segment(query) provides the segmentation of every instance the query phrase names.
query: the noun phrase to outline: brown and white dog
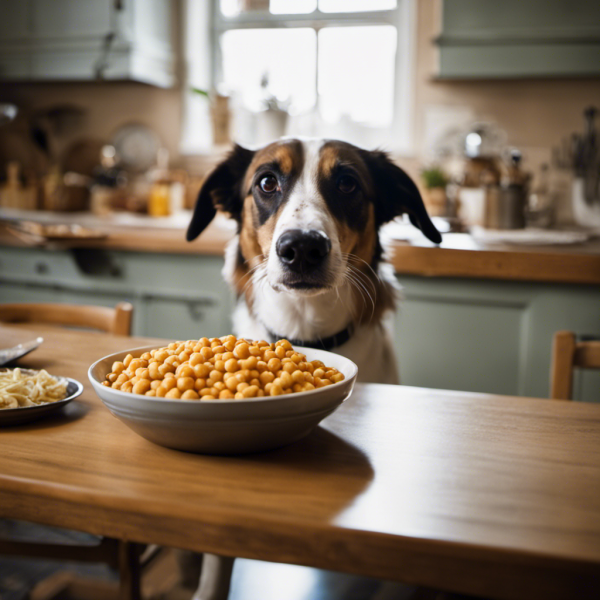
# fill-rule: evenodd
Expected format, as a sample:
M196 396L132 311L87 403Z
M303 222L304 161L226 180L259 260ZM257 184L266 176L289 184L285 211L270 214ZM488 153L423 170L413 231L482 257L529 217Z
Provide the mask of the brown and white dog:
M201 189L187 234L188 241L195 239L211 221L218 210L228 214L238 222L238 234L227 247L224 275L239 297L234 316L234 332L241 337L271 340L286 338L296 345L327 349L348 357L358 365L359 381L398 383L398 378L392 343L383 322L384 315L395 308L395 291L393 274L383 261L378 232L381 225L404 213L432 242L439 243L442 237L429 219L417 187L406 173L390 161L385 153L364 150L340 141L283 139L254 152L237 146L209 176Z
M238 222L238 232L227 248L223 275L238 294L238 304L234 314L234 332L239 336L254 339L288 338L294 345L322 348L347 356L358 365L359 381L398 383L398 378L392 343L383 322L384 315L395 308L395 281L389 265L384 263L378 233L381 225L404 213L433 242L440 243L441 236L429 219L419 192L413 181L382 152L370 152L340 141L283 139L255 152L236 146L228 157L209 176L201 189L187 234L188 241L194 240L209 224L218 210L228 214ZM226 600L234 559L206 553L199 588L192 600Z

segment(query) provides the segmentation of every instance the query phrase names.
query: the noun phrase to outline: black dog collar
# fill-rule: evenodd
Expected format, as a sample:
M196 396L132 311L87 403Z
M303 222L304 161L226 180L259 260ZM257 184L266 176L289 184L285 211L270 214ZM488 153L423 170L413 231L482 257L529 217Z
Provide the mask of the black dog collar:
M354 332L354 327L352 323L348 327L331 336L313 341L296 339L285 338L294 346L298 346L329 351L347 342L351 337ZM285 337L283 336L279 336L273 333L267 328L269 335L274 342Z

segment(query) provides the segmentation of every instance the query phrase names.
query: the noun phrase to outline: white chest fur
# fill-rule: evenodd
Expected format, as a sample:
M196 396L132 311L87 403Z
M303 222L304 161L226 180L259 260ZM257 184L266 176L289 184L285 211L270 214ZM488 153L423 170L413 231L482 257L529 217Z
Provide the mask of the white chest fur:
M254 339L269 339L270 332L289 339L313 339L328 337L345 328L354 316L352 312L353 308L349 292L344 286L328 293L310 297L299 297L293 293L277 292L270 287L264 275L257 271L253 275L254 288L252 314L243 298L239 300L233 316L234 333L238 336ZM358 326L349 341L338 347L334 351L348 358L357 364L359 370L358 381L396 384L399 382L389 323L376 322ZM232 263L237 254L237 237L228 245L223 275L230 284L233 273Z

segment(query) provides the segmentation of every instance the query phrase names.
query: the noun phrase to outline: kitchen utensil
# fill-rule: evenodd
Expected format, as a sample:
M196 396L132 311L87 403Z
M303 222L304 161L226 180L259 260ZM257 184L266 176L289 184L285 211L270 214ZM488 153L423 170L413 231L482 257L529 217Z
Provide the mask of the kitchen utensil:
M16 105L7 103L0 103L0 126L7 124L13 121L16 117L18 113L18 109Z
M491 187L486 190L485 197L484 220L484 226L493 229L521 229L525 227L525 218L526 196L523 190L516 186L510 186L508 187Z
M12 234L28 243L39 244L43 244L47 242L63 242L105 239L109 235L104 232L94 230L75 224L44 224L31 221L18 221L7 224L7 228Z
M119 164L128 169L135 172L142 172L147 170L155 164L157 157L157 153L161 145L158 135L152 129L142 124L136 123L132 123L123 126L116 131L112 138L112 144L115 148L119 160Z
M61 156L60 165L63 173L72 172L92 177L95 169L100 162L101 150L108 143L104 140L93 138L81 138L68 145Z
M38 348L44 341L42 337L38 337L34 340L20 344L11 348L4 349L0 349L0 366L5 366Z
M311 391L272 397L261 397L242 400L186 401L144 396L120 391L101 385L114 362L121 360L129 353L136 356L153 349L155 345L115 353L98 360L89 369L88 376L97 394L112 413L134 431L152 442L171 448L210 454L236 454L262 451L287 445L307 435L326 417L339 407L351 394L358 370L355 364L347 358L324 351L298 347L297 351L306 355L308 360L319 360L343 373L346 378L341 382Z

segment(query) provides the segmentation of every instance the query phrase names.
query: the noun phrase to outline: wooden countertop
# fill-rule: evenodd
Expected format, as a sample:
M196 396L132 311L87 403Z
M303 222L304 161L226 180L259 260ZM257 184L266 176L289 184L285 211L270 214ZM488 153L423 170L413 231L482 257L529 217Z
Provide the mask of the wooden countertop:
M56 525L129 540L221 554L320 567L499 599L542 598L550 599L598 598L600 583L600 405L374 384L358 385L350 398L305 439L279 450L246 456L218 457L174 451L149 443L112 416L96 395L87 379L88 366L103 355L149 343L145 340L38 325L0 326L0 337L6 345L14 345L41 334L45 340L39 349L20 360L21 365L75 378L84 384L84 393L60 414L30 424L2 428L3 456L0 466L0 516Z
M441 246L434 246L423 237L414 237L409 241L393 241L386 245L396 274L414 276L473 278L572 284L600 284L600 239L595 239L584 244L546 246L486 245L476 242L471 235L463 233L446 233ZM49 248L90 247L114 250L184 254L222 255L226 244L233 234L231 227L223 227L222 223L212 223L198 239L190 243L185 240L185 227L120 226L112 224L100 224L99 228L107 233L108 237L102 240L52 243L45 244ZM4 225L0 225L0 245L21 246L28 245L10 234Z

